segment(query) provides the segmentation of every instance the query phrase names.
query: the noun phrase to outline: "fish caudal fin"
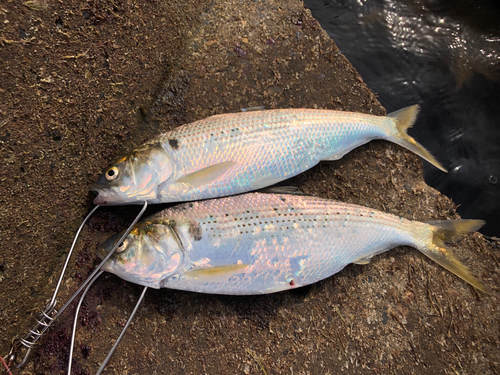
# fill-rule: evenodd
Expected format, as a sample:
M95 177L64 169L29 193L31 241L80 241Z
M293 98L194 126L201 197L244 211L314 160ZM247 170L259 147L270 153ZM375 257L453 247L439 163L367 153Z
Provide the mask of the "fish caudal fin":
M465 234L473 232L477 230L486 223L481 220L449 220L445 221L430 221L425 223L433 225L432 245L419 249L422 253L462 279L477 289L489 294L493 293L491 289L483 283L471 273L470 269L459 261L453 253L451 249L445 244L448 242L453 242L459 239Z
M406 148L419 156L433 165L437 168L447 173L447 171L434 157L434 156L420 144L407 134L407 130L413 126L419 113L419 105L413 105L388 114L387 117L393 118L396 122L397 132L395 138L391 138L392 141Z

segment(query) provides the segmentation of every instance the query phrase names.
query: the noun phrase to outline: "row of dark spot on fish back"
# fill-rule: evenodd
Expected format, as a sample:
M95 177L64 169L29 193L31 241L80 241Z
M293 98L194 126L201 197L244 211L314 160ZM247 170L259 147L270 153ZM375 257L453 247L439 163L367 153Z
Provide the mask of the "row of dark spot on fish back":
M290 217L287 219L282 219L281 223L287 223L288 225L278 227L280 231L293 229L292 225L296 223L302 223L301 229L307 229L317 227L316 223L320 221L324 221L322 227L324 228L328 227L327 223L330 216L335 216L332 220L337 220L342 214L340 211L333 215L326 213L323 220L315 218L303 218L304 214L300 212L288 213L279 212L279 208L273 206L273 209L276 213L278 218L281 217ZM242 223L237 225L240 235L247 234L254 234L256 230L244 230L243 228L254 226L255 227L270 224L274 225L280 223L280 219L269 220L269 219L262 221L258 215L247 217L235 217L232 219L236 222L243 220L260 220L257 222L253 222L246 224ZM195 240L201 239L202 231L200 226L193 222L189 228L189 232ZM209 221L203 221L201 225L217 224L217 220L211 220ZM343 219L343 227L347 226L350 214L348 212L344 221ZM207 226L205 230L214 232L217 228ZM375 216L375 212L371 210L369 218L373 218ZM192 234L196 230L197 236L199 233L199 239ZM214 237L222 237L222 233L217 235L213 234ZM291 210L295 210L295 207L287 207ZM247 215L251 214L250 210L245 212ZM364 213L360 213L359 216L364 217ZM208 218L213 219L212 214ZM227 213L224 216L229 217ZM314 223L311 225L305 223L307 223ZM262 231L266 231L264 227ZM281 199L285 202L284 198Z

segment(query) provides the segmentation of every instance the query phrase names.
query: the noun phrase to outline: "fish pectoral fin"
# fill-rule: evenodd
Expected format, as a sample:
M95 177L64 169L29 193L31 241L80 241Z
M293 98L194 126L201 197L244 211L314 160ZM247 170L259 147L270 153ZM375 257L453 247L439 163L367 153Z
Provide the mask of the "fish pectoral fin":
M237 163L233 161L227 161L221 163L204 168L200 170L183 176L176 180L176 182L186 183L196 188L206 185L214 181L218 178L224 174L232 167Z
M370 263L373 257L373 255L371 255L369 256L360 258L355 261L351 262L354 264L361 265L365 265Z
M197 268L184 272L184 276L186 276L198 279L207 279L212 281L216 279L222 278L226 278L235 274L240 273L247 268L250 264L234 264L236 265L231 265L211 267Z

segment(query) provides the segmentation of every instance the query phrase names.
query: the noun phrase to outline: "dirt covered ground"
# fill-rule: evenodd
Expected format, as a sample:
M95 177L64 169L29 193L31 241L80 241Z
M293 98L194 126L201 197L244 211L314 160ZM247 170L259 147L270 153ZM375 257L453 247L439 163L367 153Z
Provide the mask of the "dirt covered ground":
M88 187L115 157L161 132L200 118L252 106L326 108L384 114L383 108L301 2L220 0L179 2L117 0L91 1L3 1L0 7L0 240L0 354L5 357L15 334L25 335L52 294L73 235L93 203ZM145 301L105 372L120 374L411 374L500 374L500 305L497 297L480 294L457 278L410 248L398 248L375 258L368 266L351 266L321 283L291 292L255 297L227 297L163 290L148 290ZM380 140L357 149L338 162L326 162L286 183L297 186L307 193L365 205L413 219L430 220L458 218L452 202L424 184L420 159L398 147ZM108 274L98 281L85 302L77 334L74 374L93 374L113 344L142 289ZM63 302L97 265L96 245L131 221L138 207L102 208L85 229L58 298ZM60 317L20 373L63 373L66 368L73 307ZM453 248L498 294L500 279L500 245L475 233Z

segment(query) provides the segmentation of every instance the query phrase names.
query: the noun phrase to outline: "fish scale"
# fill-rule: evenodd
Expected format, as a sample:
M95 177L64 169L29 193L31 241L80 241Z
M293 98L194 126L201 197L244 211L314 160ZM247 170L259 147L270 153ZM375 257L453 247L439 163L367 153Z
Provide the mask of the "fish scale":
M158 200L162 200L165 195L176 201L199 199L215 196L230 195L241 192L242 187L250 185L251 189L256 189L293 176L302 171L310 168L321 160L353 148L374 138L389 137L393 122L384 117L325 110L297 109L287 109L236 113L214 116L178 128L160 137L164 147L168 148L169 140L181 139L178 150L171 149L172 158L176 167L172 179L177 179L201 169L226 161L233 161L237 164L208 188L204 187L198 191L191 189L187 192L182 186L168 185L159 194Z

